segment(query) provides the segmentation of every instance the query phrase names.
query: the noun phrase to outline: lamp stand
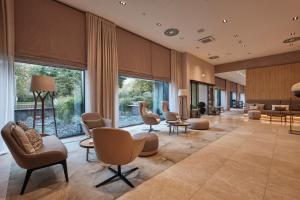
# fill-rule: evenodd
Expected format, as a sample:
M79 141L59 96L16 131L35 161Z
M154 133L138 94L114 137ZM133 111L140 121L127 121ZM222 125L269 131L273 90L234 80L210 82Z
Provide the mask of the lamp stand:
M34 99L34 112L33 123L33 127L35 130L36 122L37 104L38 100L40 99L42 104L42 108L41 106L42 112L42 133L45 133L45 100L48 95L49 95L51 99L52 109L54 119L55 133L55 134L58 138L57 131L56 120L54 104L54 92L37 92L33 91Z

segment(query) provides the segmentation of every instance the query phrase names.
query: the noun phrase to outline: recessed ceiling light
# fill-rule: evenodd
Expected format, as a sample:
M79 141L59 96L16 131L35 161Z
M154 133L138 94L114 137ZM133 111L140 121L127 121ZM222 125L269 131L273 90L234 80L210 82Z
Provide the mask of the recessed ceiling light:
M203 78L207 76L206 75L204 72L202 75Z
M198 29L197 31L198 33L202 33L206 30L202 28L200 29Z
M223 19L222 21L223 23L227 23L229 21L227 19Z
M164 32L165 35L168 36L176 36L179 32L180 31L176 28L168 28L170 29L166 29Z
M118 2L122 5L126 5L127 4L126 1L120 1Z
M295 21L299 19L299 17L298 16L294 16L292 19L294 20L292 21Z
M160 23L156 23L157 26L161 27L163 25Z
M282 42L285 43L292 43L300 40L300 37L292 37L287 39L286 39Z

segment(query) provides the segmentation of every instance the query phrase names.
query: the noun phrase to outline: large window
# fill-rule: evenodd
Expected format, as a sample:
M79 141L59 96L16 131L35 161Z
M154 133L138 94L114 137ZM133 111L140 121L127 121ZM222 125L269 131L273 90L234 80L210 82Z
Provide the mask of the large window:
M166 82L141 79L132 78L128 77L120 76L119 79L119 126L124 127L133 125L142 124L143 122L140 116L139 109L139 101L146 101L148 105L149 110L160 115L162 118L161 105L162 100L168 101L169 91L169 84Z
M30 92L31 75L45 75L54 76L56 83L56 90L54 103L56 111L57 131L59 137L62 138L82 134L80 123L80 115L84 112L84 107L83 72L78 70L74 70L45 66L15 62L16 90L17 96L15 110L15 119L23 121L31 128L33 124L33 119L34 101L32 92ZM50 99L46 100L45 117L45 132L48 134L55 134L53 117L51 108ZM38 104L37 120L36 129L41 131L41 111L40 104Z

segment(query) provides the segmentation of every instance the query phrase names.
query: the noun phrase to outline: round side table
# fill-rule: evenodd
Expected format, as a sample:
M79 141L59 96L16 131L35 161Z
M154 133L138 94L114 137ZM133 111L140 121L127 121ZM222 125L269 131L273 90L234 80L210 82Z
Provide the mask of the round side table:
M89 149L94 148L94 145L93 138L88 138L81 140L79 144L81 146L79 147L86 148L86 161L90 161L88 160L89 150Z

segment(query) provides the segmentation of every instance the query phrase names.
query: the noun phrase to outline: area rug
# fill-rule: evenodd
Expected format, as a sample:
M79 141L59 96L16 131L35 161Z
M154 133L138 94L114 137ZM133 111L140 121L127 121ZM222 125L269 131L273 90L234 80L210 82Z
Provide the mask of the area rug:
M19 193L23 183L26 171L17 166L16 162L12 162L7 194L7 199L12 200L24 199L29 200L37 199L42 200L59 200L66 199L79 200L83 199L96 200L113 200L132 189L120 180L96 189L95 185L101 182L112 175L105 164L97 160L94 152L90 153L90 162L85 161L86 150L79 147L79 141L65 144L69 153L68 161L69 179L69 183L65 183L62 167L59 165L35 171L31 177L24 195L20 197ZM214 141L232 131L235 127L230 127L225 125L213 124L210 129L205 131L199 131L189 130L186 134L180 131L180 134L168 134L168 128L163 125L158 133L159 141L159 153L151 157L138 158L133 162L123 168L124 170L139 166L138 170L127 178L136 186L140 184L161 172L195 152Z

